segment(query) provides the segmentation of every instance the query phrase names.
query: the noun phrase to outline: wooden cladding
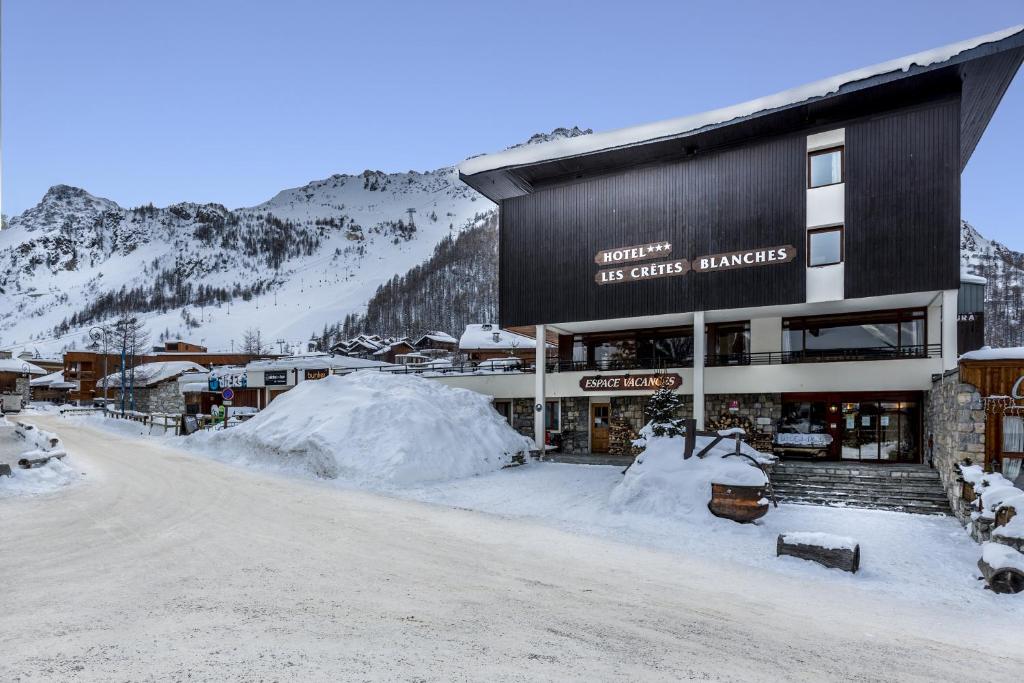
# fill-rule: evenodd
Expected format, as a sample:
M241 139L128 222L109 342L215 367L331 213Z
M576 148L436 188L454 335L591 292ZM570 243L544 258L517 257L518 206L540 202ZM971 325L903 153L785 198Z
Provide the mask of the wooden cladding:
M959 99L948 99L924 106L858 120L846 125L845 248L845 297L855 298L959 288L960 157L959 136Z
M806 279L799 257L769 269L752 267L701 273L699 277L647 277L612 287L598 284L595 256L623 245L670 244L672 261L805 242L805 186L806 136L792 135L754 141L744 146L546 188L501 202L501 226L499 236L499 317L502 326L596 320L716 309L804 302Z

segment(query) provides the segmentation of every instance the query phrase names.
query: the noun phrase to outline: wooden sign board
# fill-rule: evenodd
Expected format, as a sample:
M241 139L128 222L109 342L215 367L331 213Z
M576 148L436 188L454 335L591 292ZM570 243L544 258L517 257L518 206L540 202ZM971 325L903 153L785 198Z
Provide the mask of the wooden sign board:
M682 377L676 373L648 373L646 374L620 375L595 375L582 377L579 381L580 388L585 391L655 391L663 387L675 389L682 385Z
M595 256L594 261L599 265L605 266L669 256L672 246L668 241L648 244L617 248L600 251Z
M322 379L328 376L330 373L329 369L323 368L325 369L306 369L304 372L304 380L313 380Z
M685 275L690 269L689 263L684 259L670 261L650 263L651 264L626 266L621 268L605 269L598 271L595 275L595 280L599 285L655 279L656 278Z
M761 248L703 256L693 259L691 268L696 272L707 272L765 265L788 263L796 258L796 249L791 244L776 247Z

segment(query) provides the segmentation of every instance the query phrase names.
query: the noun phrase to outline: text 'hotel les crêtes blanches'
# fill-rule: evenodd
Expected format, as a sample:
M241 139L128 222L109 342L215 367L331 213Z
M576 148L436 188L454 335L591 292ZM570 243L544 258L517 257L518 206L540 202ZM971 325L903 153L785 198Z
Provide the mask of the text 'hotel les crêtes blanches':
M671 253L672 245L668 241L604 250L595 255L595 262L601 266L616 266L599 270L594 277L599 285L652 279L662 277L683 275L690 271L703 272L791 262L796 256L796 248L790 245L746 250L698 257L691 262L684 259L674 259L641 264L637 262L666 257Z

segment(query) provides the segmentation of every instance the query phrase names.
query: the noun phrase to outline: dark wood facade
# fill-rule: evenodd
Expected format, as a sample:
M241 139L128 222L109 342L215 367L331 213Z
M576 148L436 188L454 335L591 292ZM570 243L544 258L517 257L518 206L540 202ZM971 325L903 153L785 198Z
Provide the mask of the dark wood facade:
M762 306L800 301L805 298L805 274L802 255L806 218L805 170L806 138L801 134L756 141L734 149L557 186L502 202L499 238L499 273L514 273L516 277L501 277L498 303L502 326L604 319L743 306ZM660 241L672 243L671 258L691 258L749 248L797 245L798 258L788 263L603 286L596 285L594 255L602 250Z
M959 288L960 170L959 166L960 98L952 98L917 107L857 120L846 125L847 167L845 201L846 240L845 297L852 298Z

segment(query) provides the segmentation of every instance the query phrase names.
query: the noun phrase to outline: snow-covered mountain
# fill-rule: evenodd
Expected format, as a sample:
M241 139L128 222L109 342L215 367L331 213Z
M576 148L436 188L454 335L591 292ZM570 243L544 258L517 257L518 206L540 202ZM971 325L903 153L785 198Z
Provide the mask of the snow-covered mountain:
M0 347L51 353L87 344L89 327L129 310L146 320L154 342L167 337L184 337L217 349L229 349L248 326L260 327L265 338L299 341L343 320L348 314L361 313L380 285L426 261L440 242L491 219L495 205L459 181L454 166L426 172L388 173L367 170L358 175L337 175L282 192L258 206L231 210L217 204L182 203L162 208L147 206L128 209L78 188L61 185L51 188L38 205L11 219L7 229L0 231ZM527 144L590 132L563 128L533 137Z
M1000 347L1024 345L1024 253L1015 251L996 241L985 238L968 221L962 221L960 250L962 271L986 277L985 332L987 344Z

